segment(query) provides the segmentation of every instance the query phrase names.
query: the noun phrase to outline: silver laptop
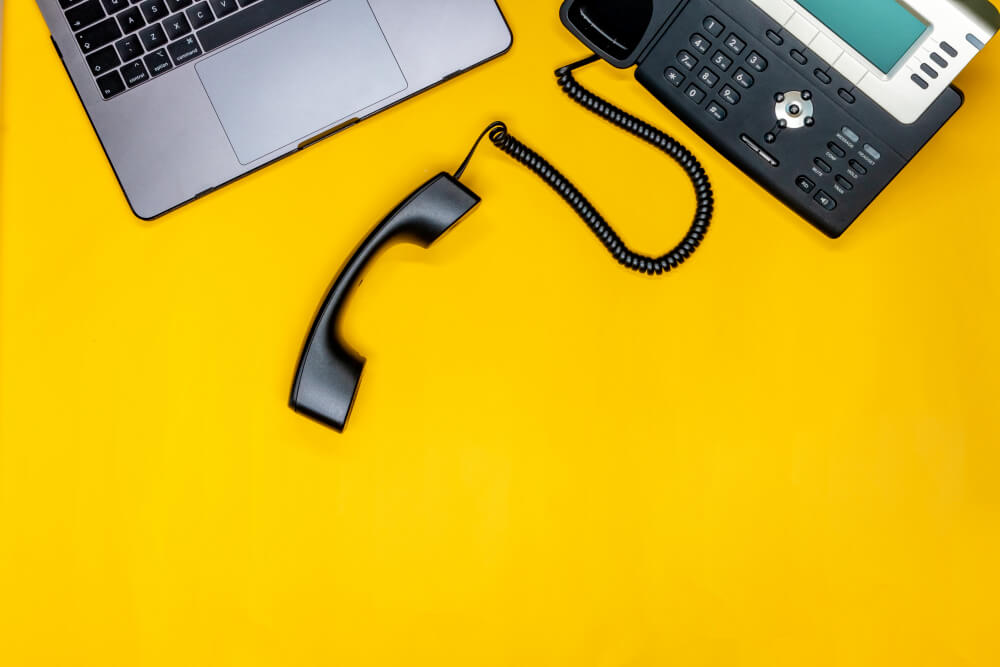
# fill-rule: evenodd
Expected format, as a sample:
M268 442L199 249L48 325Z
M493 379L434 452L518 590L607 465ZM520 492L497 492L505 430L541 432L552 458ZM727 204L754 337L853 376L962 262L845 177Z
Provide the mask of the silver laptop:
M136 216L149 220L500 54L510 47L512 36L495 0L37 0L58 50Z

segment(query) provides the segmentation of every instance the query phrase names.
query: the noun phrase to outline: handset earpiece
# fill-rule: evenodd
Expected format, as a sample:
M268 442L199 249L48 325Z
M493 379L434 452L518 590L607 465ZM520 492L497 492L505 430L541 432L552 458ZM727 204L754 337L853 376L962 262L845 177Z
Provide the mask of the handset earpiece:
M301 356L291 393L290 404L292 409L340 432L344 429L356 396L365 360L344 343L339 332L340 317L352 291L375 256L384 248L398 242L408 242L427 248L448 231L480 202L480 198L449 174L443 173L434 177L409 196L384 219L360 245L334 282L313 324Z

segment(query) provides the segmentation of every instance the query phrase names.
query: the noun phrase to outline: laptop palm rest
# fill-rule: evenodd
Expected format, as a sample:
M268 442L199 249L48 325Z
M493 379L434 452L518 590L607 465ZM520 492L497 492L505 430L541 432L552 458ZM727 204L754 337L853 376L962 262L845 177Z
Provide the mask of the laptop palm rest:
M367 0L331 0L198 63L196 69L240 163L246 165L291 144L296 144L406 89L407 83Z

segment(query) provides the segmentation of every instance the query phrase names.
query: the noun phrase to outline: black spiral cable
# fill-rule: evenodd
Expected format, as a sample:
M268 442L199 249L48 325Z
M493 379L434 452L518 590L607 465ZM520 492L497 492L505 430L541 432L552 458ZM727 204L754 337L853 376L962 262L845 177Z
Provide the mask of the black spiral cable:
M494 122L480 136L468 157L456 173L455 177L460 179L482 139L487 136L496 147L534 172L564 199L587 225L617 261L629 269L648 275L659 275L677 268L691 257L706 236L714 209L714 198L708 176L696 158L682 145L665 133L618 108L580 85L572 75L572 71L600 60L596 55L556 70L560 87L574 101L592 112L661 150L678 163L685 171L693 183L697 200L696 211L692 225L684 238L673 250L658 258L648 257L632 251L597 210L575 186L545 159L512 136L503 122Z

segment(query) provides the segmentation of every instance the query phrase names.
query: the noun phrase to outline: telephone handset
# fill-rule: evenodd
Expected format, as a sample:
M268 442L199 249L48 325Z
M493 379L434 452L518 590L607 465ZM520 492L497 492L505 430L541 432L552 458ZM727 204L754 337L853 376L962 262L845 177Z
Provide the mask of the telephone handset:
M829 236L839 238L962 105L964 96L950 83L1000 28L1000 13L986 0L871 0L856 3L839 0L735 0L566 0L561 7L562 22L595 53L618 68L636 67L635 78L694 131L769 192Z

